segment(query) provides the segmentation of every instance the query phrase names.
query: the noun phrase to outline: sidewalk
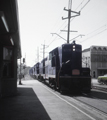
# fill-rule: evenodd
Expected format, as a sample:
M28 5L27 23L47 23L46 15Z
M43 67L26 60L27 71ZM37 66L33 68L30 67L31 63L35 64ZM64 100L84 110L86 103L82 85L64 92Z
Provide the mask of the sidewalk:
M51 120L45 109L41 103L37 96L33 90L34 89L26 85L26 87L24 87L20 85L18 85L17 91L18 91L16 96L6 98L2 98L0 101L0 120ZM24 79L22 82L23 83Z

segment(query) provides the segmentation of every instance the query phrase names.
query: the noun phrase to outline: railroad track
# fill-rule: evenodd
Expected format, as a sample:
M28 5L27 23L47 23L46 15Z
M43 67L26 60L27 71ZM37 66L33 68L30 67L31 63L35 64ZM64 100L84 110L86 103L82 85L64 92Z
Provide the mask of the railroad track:
M97 111L107 116L107 112L106 112L95 106L94 106L91 104L85 101L84 101L81 99L74 97L72 98L84 104ZM88 95L84 94L86 93L81 93L84 95L82 96L88 96L89 97ZM94 99L99 99L92 96L90 96L90 97L92 97Z
M62 100L68 104L78 109L84 113L88 114L89 112L90 116L94 113L98 118L103 118L107 119L107 112L100 109L95 106L92 105L94 104L90 104L86 101L83 101L85 100L81 97L85 97L88 101L89 98L93 100L96 99L96 100L99 99L92 96L88 95L90 94L82 93L81 94L74 96L76 95L68 94L63 95L58 92L59 91L55 91L51 89L49 88L51 87L46 87L47 85L43 83L44 87L48 90L53 94L55 95Z

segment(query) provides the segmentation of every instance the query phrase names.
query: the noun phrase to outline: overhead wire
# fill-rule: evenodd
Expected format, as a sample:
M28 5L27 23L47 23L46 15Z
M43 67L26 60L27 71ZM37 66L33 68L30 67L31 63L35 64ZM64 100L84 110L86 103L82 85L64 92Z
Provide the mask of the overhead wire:
M90 37L86 38L85 40L81 41L82 44L84 42L89 39L92 38L104 32L107 30L107 28L104 28L104 27L106 27L107 25L104 25L100 27L95 30L87 34L87 35L84 36L88 36L91 35ZM83 6L83 7L81 7L80 11L82 11L90 1L90 0L87 1ZM84 0L79 4L79 6L76 8L76 11L83 4ZM50 44L52 44L53 42L58 37L57 35L53 41ZM67 27L67 25L64 27L64 30ZM72 18L70 22L75 18L72 19ZM104 28L103 30L100 29ZM95 33L94 35L91 34ZM69 3L70 3L70 0L69 0ZM64 24L61 26L62 27ZM97 32L98 30L99 32ZM59 35L61 32L60 32ZM70 7L70 6L69 6ZM100 30L100 31L99 30ZM97 32L97 33L96 33Z
M66 24L66 22L65 20L62 24L55 32L58 32L61 27L65 24ZM53 28L55 28L55 25L59 23L57 22L56 22ZM60 17L61 15L61 14L65 11L61 12ZM60 31L59 35L61 33ZM46 35L49 36L49 35L50 34ZM69 1L70 1L71 0L69 0ZM51 29L51 31L52 31L52 30ZM48 41L49 41L49 40L48 39Z
M72 4L72 0L69 0L68 7L69 9L73 9L71 8ZM59 28L56 32L55 30L56 33L61 27L62 29L62 26L67 22L65 21ZM84 0L81 2L81 3L76 9L82 4ZM68 24L63 28L64 30L66 28ZM53 39L51 43L48 44L50 45L55 39L54 40ZM58 34L62 34L60 33L62 32L58 33ZM74 19L74 18L73 17L73 19ZM56 38L57 38L57 37L56 36Z
M59 21L59 17L58 16L58 19L55 23L53 27L51 28L51 32L59 22L57 21ZM63 15L62 14L63 12L63 9L60 14L59 16ZM47 37L50 35L48 34L46 38L46 42L47 41ZM49 40L48 39L48 41L49 41Z
M84 7L85 9L85 6L91 1L89 0L88 0L86 4L79 10L81 12ZM76 10L83 4L84 0L78 5L78 7L74 10ZM74 20L75 18L74 16L70 21L70 22ZM68 25L68 24L63 28L64 30Z
M68 9L71 9L72 4L72 0L69 0L68 7ZM49 45L53 43L53 41L57 39L56 38L59 36L56 36L54 40L53 40L52 41ZM59 29L67 22L65 21L60 27ZM59 34L62 32L58 33Z
M102 33L107 30L107 28L105 28L105 29L91 36L80 42L81 43L85 42L85 41L98 35Z
M88 0L80 10L81 12L83 10L90 1L91 0ZM71 9L72 4L72 0L69 0L68 8ZM84 2L84 0L83 0L76 9L77 10ZM57 40L55 39L59 36L57 36L52 40L53 41L48 44L51 45L52 44L54 40ZM65 21L60 27L59 29L67 22ZM70 22L74 20L74 19L73 17L70 21ZM68 24L63 28L64 30L68 25ZM62 32L58 33L58 34L62 34L60 33ZM58 31L57 29L56 33Z
M107 28L105 28L103 27L107 27L107 25L104 25L91 32L84 36L86 36L91 35L92 36L90 36L87 38L81 41L79 41L77 42L82 43L91 38L93 38L93 37L98 35L107 30ZM103 30L96 33L96 31L101 30L103 28ZM93 34L94 32L94 35L92 35L90 34ZM81 38L79 40L83 38L81 36ZM74 40L76 41L78 40Z
M89 0L88 0L86 4L79 10L81 11L84 7L85 9L85 6L91 1Z
M86 35L89 35L96 32L97 31L107 26L106 25L106 24L102 26L91 32Z

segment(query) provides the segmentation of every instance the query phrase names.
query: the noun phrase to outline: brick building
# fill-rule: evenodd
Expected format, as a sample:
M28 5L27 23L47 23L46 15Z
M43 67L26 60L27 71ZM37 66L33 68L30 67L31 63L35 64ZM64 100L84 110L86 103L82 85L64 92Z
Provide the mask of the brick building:
M91 75L93 78L97 78L97 77L102 75L107 74L107 46L91 46L90 48L86 49L85 48L82 52L82 66L85 67L90 67L91 71Z

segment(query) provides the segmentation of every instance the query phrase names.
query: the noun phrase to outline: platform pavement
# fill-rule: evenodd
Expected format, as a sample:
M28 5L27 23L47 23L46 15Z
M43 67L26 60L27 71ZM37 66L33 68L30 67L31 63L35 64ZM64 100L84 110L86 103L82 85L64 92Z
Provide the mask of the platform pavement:
M29 78L25 77L27 78L22 79L22 84L26 81L27 83L27 79L28 81L27 85L24 86L24 85L18 85L17 91L17 95L16 96L12 96L5 98L0 99L0 120L51 120L51 119L44 107L33 90L31 86L30 88L29 81L28 79L33 79L31 78ZM99 85L97 81L97 79L92 79L93 86L94 85ZM103 86L104 88L104 85Z
M51 120L51 119L46 111L44 107L38 98L34 91L32 87L29 86L29 79L28 81L26 80L25 82L25 79L22 79L22 85L19 85L18 83L17 94L16 96L12 96L5 98L0 99L0 120ZM25 85L24 82L28 84Z

